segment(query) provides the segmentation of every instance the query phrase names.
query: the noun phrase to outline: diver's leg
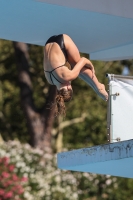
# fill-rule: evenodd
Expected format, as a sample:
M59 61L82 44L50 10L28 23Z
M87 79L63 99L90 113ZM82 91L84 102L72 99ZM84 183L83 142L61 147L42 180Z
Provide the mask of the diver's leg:
M81 74L80 72L79 77L83 80L89 85L90 85L95 92L104 100L107 101L108 99L108 93L106 92L104 84L101 84L98 80L95 74L92 78L92 71L89 69L85 68L84 67L82 71L81 69Z
M64 34L63 34L65 46L67 51L68 61L73 67L74 67L74 66L80 59L80 54L78 49L76 45L73 41L68 35Z
M103 84L99 83L99 82L96 76L94 74L94 78L92 72L89 68L84 67L81 71L81 73L79 75L80 78L82 79L94 89L94 90L102 99L107 100L108 98L108 94L105 89L105 86ZM76 45L73 41L68 35L64 34L63 34L65 46L67 51L68 56L68 60L73 67L74 67L75 63L76 65L80 59L80 54L78 49Z

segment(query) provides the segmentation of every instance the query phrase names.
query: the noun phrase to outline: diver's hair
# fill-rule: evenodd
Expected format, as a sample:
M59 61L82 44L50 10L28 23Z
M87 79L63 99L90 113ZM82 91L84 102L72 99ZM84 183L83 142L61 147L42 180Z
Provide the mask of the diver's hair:
M66 114L65 102L68 102L72 99L73 91L72 89L68 90L67 90L63 88L64 89L61 89L59 90L57 95L55 99L56 103L55 115L57 115L55 116L61 115L65 116Z

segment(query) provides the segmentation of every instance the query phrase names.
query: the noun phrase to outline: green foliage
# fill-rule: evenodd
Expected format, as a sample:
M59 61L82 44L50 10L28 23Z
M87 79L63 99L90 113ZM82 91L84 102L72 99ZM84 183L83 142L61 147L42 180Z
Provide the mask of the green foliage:
M18 80L18 71L15 58L13 46L12 42L4 40L0 40L0 132L4 140L14 139L17 138L21 140L22 142L29 141L29 135L27 129L27 123L21 106L20 91ZM35 105L37 109L41 109L44 105L48 90L48 84L45 79L43 69L43 48L37 46L29 45L29 51L31 59L30 62L30 73L33 86L33 97Z
M28 139L26 124L26 121L21 107L20 94L20 89L18 83L17 74L18 76L18 70L15 63L14 51L13 47L12 42L7 41L3 40L0 40L0 132L3 138L6 140L15 138L19 138L23 141Z
M36 106L36 107L41 109L42 106L44 106L45 100L47 95L48 89L49 84L48 83L45 78L44 74L43 65L43 47L34 45L29 45L30 63L30 72L33 88L34 88L33 93L34 102Z

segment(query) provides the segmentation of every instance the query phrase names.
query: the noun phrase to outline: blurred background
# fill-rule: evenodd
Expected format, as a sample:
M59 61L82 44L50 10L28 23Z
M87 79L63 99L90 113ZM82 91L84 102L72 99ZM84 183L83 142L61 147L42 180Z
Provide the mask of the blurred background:
M56 88L48 84L45 78L43 68L43 47L34 45L30 45L22 43L0 40L0 200L78 200L100 200L104 199L111 200L120 200L133 199L133 180L131 179L93 174L68 171L59 170L57 167L56 156L58 152L98 145L107 143L106 127L107 125L107 103L100 99L90 86L78 78L72 82L74 94L72 101L66 104L66 117L55 117L55 106L54 101L56 93ZM112 61L108 62L94 61L92 62L95 68L96 74L100 82L105 84L108 91L108 81L106 77L106 73L129 75L133 76L133 60L124 60L122 61ZM81 52L81 56L90 57Z

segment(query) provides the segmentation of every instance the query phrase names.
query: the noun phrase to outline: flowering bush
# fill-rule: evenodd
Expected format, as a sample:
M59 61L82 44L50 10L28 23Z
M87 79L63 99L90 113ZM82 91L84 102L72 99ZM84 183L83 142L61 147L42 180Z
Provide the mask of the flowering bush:
M18 199L29 200L75 200L86 199L89 197L89 193L94 196L98 189L97 184L99 184L99 180L97 175L86 173L73 172L69 171L59 170L56 165L56 155L49 154L46 150L46 152L36 149L32 149L28 144L22 144L17 141L11 141L7 143L0 144L0 156L2 163L5 163L4 166L2 165L1 177L0 184L7 184L0 190L0 194L8 194L8 198L10 195L10 200L14 196L13 200L17 197L14 195L20 194ZM112 181L117 181L109 178L111 177L106 177L102 176L105 181L102 180L102 184L106 181L108 185L112 184ZM20 183L26 180L25 176L28 178L26 184L22 187ZM8 158L10 158L10 162L15 165L9 164ZM105 188L106 182L104 186Z
M14 171L15 166L9 163L9 158L5 157L1 157L3 158L0 158L0 200L6 200L11 199L16 200L20 200L21 193L22 195L24 191L23 185L22 183L28 179L24 177L18 177Z

